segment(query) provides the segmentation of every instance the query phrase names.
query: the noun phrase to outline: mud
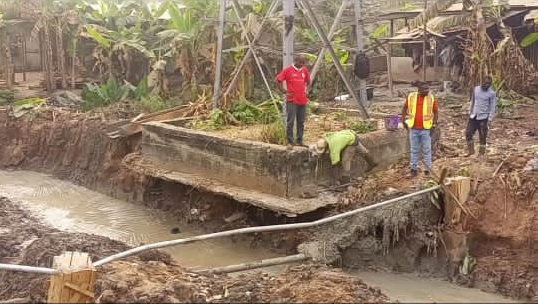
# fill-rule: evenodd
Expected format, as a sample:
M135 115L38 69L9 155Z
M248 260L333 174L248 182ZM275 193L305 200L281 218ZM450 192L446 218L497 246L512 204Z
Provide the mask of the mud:
M366 267L373 266L390 268L396 271L413 271L422 249L428 249L427 251L433 255L437 247L436 231L431 231L439 217L439 213L429 201L427 195L402 201L393 205L377 208L337 222L333 225L324 226L314 230L312 236L313 242L300 245L300 249L313 255L328 263L336 263L350 267Z
M535 266L537 258L533 248L533 241L536 237L535 217L538 204L538 195L536 188L538 181L538 172L525 172L515 169L520 165L516 160L529 159L520 155L508 159L506 168L499 173L497 177L489 180L481 185L477 194L471 203L479 214L479 219L475 221L470 221L467 229L471 234L470 254L477 258L477 266L471 278L459 278L460 282L468 286L475 286L485 290L497 292L509 296L517 298L531 299L538 292Z
M410 266L418 273L449 278L461 285L528 301L536 297L538 288L536 278L536 255L533 243L537 236L536 225L538 198L536 188L538 171L525 169L533 158L537 158L536 117L538 110L536 105L521 104L514 107L511 113L500 113L493 123L488 140L488 152L485 160L480 167L476 157L464 158L465 139L460 132L466 128L467 111L461 100L448 99L441 106L440 126L444 130L439 149L435 151L434 168L437 173L445 166L451 175L471 173L479 179L478 192L466 203L479 218L466 217L457 225L441 225L438 237L436 257L422 248L414 266L410 263L423 243L405 239L406 246L393 248L394 256L400 259L387 263L393 253L389 252L384 257L374 256L379 261L371 264L393 270L408 271ZM422 176L416 179L408 178L408 167L405 162L386 171L370 177L357 187L353 187L341 198L341 211L364 205L360 202L380 201L387 193L395 194L418 190L429 178ZM369 236L351 247L358 247L353 256L369 251L363 249L369 246L375 251L381 248L373 236ZM462 275L458 269L466 252L476 260L476 266L469 275ZM453 254L460 255L456 265L450 265ZM435 222L430 222L426 229L435 233ZM456 275L452 277L450 267L455 267ZM421 222L421 217L413 216L413 221ZM360 265L368 265L368 261L361 261ZM445 249L446 244L452 248ZM462 242L462 237L468 241Z
M278 276L261 273L257 273L237 278L216 275L206 276L190 272L174 263L168 254L158 251L149 251L144 254L108 264L99 269L95 292L97 301L101 303L152 302L261 302L265 303L289 301L294 302L322 302L327 303L336 301L351 302L357 299L367 302L389 302L388 298L378 289L370 287L355 277L321 266L307 265L289 270ZM94 261L127 249L127 245L104 237L86 234L61 232L42 224L25 210L5 198L0 198L0 242L5 245L0 246L0 263L22 264L33 266L51 267L53 257L65 251L81 251L89 253ZM15 300L25 302L44 302L47 290L47 276L34 274L0 271L0 301Z

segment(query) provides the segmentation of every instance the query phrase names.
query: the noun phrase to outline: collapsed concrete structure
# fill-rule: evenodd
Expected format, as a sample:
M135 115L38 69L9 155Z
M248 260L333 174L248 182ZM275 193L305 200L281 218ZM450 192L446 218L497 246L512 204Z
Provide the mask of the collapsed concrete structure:
M141 147L141 152L125 161L129 168L148 175L197 187L232 198L237 201L247 203L292 217L319 209L336 203L336 197L323 191L331 186L339 172L341 166L332 166L328 154L321 157L312 157L306 147L297 147L291 151L282 146L249 140L231 139L213 133L189 129L183 126L182 122L172 121L170 122L149 122L143 124ZM383 130L364 134L361 138L378 163L387 166L400 160L408 151L408 140L404 130L388 131ZM367 165L362 157L356 156L352 168L352 177L363 177Z

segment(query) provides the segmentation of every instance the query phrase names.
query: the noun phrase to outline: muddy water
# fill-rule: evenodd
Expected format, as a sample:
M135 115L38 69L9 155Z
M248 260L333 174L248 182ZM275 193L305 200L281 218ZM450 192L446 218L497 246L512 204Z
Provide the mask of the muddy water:
M428 278L422 278L412 274L398 274L379 272L352 272L369 285L380 287L389 298L397 300L404 303L525 303L513 300L497 295L488 293L475 289L467 288L455 285L443 280Z
M170 234L172 228L178 227L177 221L162 212L151 210L140 204L130 203L112 198L65 181L59 180L43 174L25 171L0 171L0 195L8 198L12 201L19 202L47 224L60 230L101 235L133 245L169 240L195 235L204 234L190 227L180 226L181 234ZM187 267L200 268L222 266L276 257L267 250L250 248L249 244L238 242L233 243L230 239L220 239L177 246L165 249L182 265Z

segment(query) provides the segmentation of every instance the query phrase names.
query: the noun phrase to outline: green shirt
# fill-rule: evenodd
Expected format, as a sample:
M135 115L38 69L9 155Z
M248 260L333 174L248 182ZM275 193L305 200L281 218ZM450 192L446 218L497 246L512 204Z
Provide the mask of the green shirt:
M341 159L341 152L349 145L354 144L356 137L356 133L351 130L342 130L340 131L332 132L325 134L325 139L327 142L329 149L330 156L332 165L335 165L339 163Z

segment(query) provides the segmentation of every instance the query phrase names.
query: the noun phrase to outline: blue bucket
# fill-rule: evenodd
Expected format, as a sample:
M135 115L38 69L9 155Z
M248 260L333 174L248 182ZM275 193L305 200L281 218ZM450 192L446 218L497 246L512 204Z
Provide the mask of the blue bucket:
M398 129L399 120L399 116L397 115L389 115L384 118L384 122L385 128L387 131L393 131Z

